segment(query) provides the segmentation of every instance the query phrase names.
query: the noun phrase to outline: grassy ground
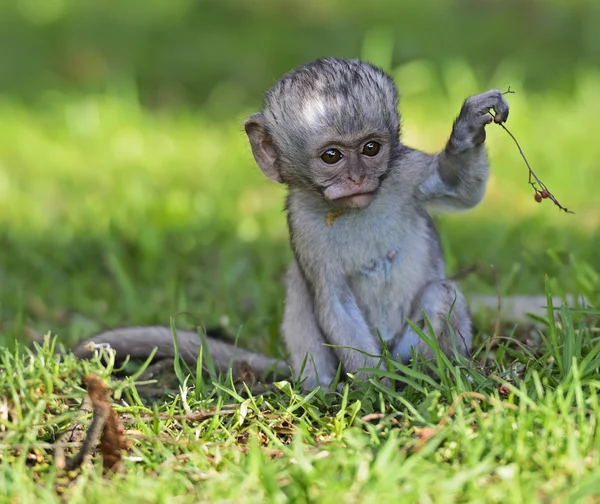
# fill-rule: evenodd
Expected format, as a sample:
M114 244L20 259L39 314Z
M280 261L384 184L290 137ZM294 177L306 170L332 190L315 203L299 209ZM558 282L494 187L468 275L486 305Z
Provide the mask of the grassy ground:
M51 93L34 109L7 98L0 101L0 339L0 496L3 502L55 502L66 496L71 503L122 500L129 502L333 502L550 502L596 502L600 497L600 439L597 433L599 372L598 311L563 308L559 323L545 321L540 331L505 324L491 346L495 315L476 314L481 349L472 361L441 365L439 383L415 369L406 369L406 389L396 393L374 382L352 386L339 395L300 395L285 383L263 396L237 391L226 378L178 380L181 393L152 404L140 399L132 380L118 382L100 362L57 361L51 357L52 339L31 352L16 344L43 340L40 336L52 331L66 345L105 327L127 324L168 323L172 315L180 326L223 325L244 344L274 354L283 352L276 333L281 316L282 276L289 258L281 189L265 180L253 164L240 124L246 110L229 123L211 123L201 113L153 114L138 107L135 94L126 86L106 96L66 96ZM595 135L600 75L582 71L575 95L512 95L509 124L539 176L575 215L561 214L547 202L538 206L527 183L527 171L511 139L499 128L489 127L488 140L494 171L484 204L468 214L439 218L450 272L476 265L477 269L462 282L467 293L496 291L488 265L495 264L501 294L542 293L584 295L597 308L600 294L597 176L600 147ZM99 461L80 473L62 474L53 466L51 443L68 426L85 394L81 379L91 370L103 376L115 388L115 404L133 444L122 474L103 479ZM491 86L474 81L467 67L448 65L446 88L436 89L425 65L412 64L396 71L403 89L404 138L408 144L431 151L442 147L463 97ZM507 68L495 76L493 85L519 89L519 78Z

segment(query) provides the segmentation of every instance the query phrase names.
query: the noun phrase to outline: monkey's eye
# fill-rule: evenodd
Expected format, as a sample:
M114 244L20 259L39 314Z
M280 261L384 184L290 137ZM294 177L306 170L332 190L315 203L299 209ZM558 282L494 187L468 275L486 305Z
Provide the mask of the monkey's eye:
M362 152L364 155L370 156L374 156L378 154L380 149L380 144L376 142L372 141L365 144L365 145Z
M339 150L335 149L328 149L321 157L321 158L325 163L330 164L334 164L338 162L343 156L341 152Z

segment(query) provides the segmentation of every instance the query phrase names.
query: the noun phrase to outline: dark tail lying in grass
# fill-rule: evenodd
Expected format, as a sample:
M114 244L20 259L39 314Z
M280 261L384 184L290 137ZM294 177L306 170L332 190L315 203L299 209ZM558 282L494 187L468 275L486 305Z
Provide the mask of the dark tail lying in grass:
M138 327L121 328L105 331L82 342L72 351L78 358L87 359L92 357L95 347L109 346L116 351L116 361L123 361L127 356L135 360L147 360L155 347L157 350L153 360L173 359L176 355L171 328L160 326ZM240 378L249 371L259 379L268 376L291 377L290 366L280 359L272 358L246 349L240 348L228 341L220 330L208 330L206 337L209 353L216 372L225 375L231 370L234 379ZM543 318L546 312L546 296L515 296L503 298L503 319L521 322L527 321L527 314L533 314ZM179 356L191 367L195 368L202 343L200 335L195 331L177 330ZM472 297L469 304L472 311L496 308L498 301L497 296L480 295ZM553 301L553 306L560 306L561 300L556 297ZM203 355L207 356L207 349L203 349Z
M157 349L153 360L171 359L175 358L176 354L171 328L159 326L150 326L146 327L132 327L120 328L103 332L81 342L73 351L74 355L82 359L88 359L93 356L94 348L108 346L115 351L117 360L122 361L128 356L135 360L146 360L155 348ZM229 342L221 340L214 336L217 332L208 331L206 338L209 353L216 371L226 375L231 368L234 380L248 368L256 377L264 377L271 374L291 376L290 368L283 360L267 357L261 354L240 348ZM193 331L177 330L179 356L190 366L196 366L202 341L198 333ZM202 353L206 356L208 350L204 349Z

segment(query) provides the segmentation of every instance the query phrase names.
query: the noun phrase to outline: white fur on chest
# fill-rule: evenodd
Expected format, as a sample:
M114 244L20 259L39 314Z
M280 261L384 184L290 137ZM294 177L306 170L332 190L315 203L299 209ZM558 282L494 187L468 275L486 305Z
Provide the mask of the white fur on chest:
M301 229L295 229L297 245L311 247L310 255L320 261L324 261L345 278L366 321L373 331L378 330L384 340L389 340L401 331L415 299L433 274L431 251L431 237L428 222L423 215L407 211L400 202L386 199L378 201L379 197L367 209L346 212L328 221L326 211L314 207L303 215L310 218L304 221Z
M389 340L402 331L414 301L431 275L430 245L426 220L420 219L406 227L406 222L392 220L380 229L372 227L367 240L362 241L358 247L361 253L358 257L360 264L348 271L346 277L357 304L368 324L373 330L377 329L384 340ZM346 249L351 251L353 247Z

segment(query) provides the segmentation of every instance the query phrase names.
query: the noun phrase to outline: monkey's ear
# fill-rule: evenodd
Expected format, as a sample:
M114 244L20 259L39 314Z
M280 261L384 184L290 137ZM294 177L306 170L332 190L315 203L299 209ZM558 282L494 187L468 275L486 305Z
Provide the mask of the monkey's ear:
M271 137L265 124L265 119L262 113L258 113L251 116L245 123L245 130L249 139L254 157L258 165L266 176L278 182L282 182L277 163L277 154Z

